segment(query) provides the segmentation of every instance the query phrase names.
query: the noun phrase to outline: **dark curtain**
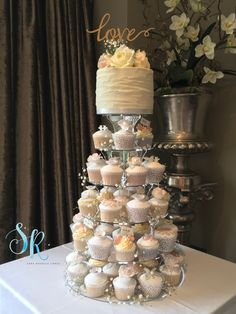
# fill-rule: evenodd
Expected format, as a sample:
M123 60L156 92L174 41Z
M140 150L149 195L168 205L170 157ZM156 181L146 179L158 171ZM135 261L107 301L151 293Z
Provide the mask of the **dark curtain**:
M86 33L86 28L92 28L92 0L0 0L0 146L0 263L15 257L10 254L9 241L5 240L5 236L10 230L15 228L16 222L22 222L26 228L25 231L28 235L34 227L45 232L46 239L44 248L64 243L70 240L70 233L69 226L80 190L80 185L77 176L91 151L92 146L91 135L96 129L96 120L94 101L95 80L94 51L91 35Z

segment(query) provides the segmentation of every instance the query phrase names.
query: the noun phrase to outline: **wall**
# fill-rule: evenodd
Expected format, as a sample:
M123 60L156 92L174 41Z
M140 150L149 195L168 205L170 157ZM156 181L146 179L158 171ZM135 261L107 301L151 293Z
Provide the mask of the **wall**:
M236 78L228 77L214 86L214 97L210 106L207 122L206 131L208 139L214 142L215 146L212 152L205 154L195 156L192 161L192 168L202 175L203 181L219 183L215 192L215 196L212 201L199 204L196 210L196 219L193 226L191 241L192 244L206 250L208 253L236 262L236 168L235 164L236 160ZM96 26L104 13L108 12L112 13L113 25L118 25L123 28L126 25L142 29L144 21L142 14L142 8L140 0L95 0L95 24ZM220 59L227 68L232 68L236 69L236 55L226 54L222 53ZM224 1L223 11L227 14L234 10L234 0ZM134 43L136 48L144 48L147 44L146 40L142 39ZM155 18L155 10L150 9L150 20ZM151 0L148 2L155 8L157 1ZM98 56L102 50L100 46L98 46Z

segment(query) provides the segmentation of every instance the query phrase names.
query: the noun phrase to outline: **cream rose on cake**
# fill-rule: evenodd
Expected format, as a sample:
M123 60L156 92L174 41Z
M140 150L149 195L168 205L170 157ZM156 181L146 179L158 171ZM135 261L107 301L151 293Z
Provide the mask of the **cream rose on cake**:
M135 52L133 49L131 49L124 45L121 45L115 52L111 58L110 60L110 64L111 66L120 68L127 67L132 67L134 64L135 58L134 60Z
M135 54L134 59L134 66L137 67L150 69L150 64L146 55L145 51L138 50Z

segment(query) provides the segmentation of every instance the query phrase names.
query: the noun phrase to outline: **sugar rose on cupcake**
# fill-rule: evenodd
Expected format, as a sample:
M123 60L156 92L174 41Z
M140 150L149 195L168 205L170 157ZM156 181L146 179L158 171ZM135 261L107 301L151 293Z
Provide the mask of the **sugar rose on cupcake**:
M124 45L121 45L115 52L113 56L111 58L111 66L117 67L119 68L128 67L132 67L134 64L134 59L135 51L132 49L131 49Z
M142 68L146 68L150 69L150 64L147 57L146 58L146 53L143 51L138 50L135 54L134 59L134 66L137 67Z

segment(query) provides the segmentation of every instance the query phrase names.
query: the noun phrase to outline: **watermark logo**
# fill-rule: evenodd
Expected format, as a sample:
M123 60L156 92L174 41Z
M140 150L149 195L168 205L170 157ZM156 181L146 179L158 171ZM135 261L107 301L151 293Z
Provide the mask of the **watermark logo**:
M24 253L28 250L29 250L29 254L30 258L33 258L35 253L36 252L38 256L41 260L46 260L48 259L48 255L42 254L40 251L39 245L43 242L45 238L45 233L42 231L37 230L39 229L33 229L30 235L26 236L28 235L23 231L23 223L20 222L16 224L16 228L7 233L5 239L8 239L11 234L16 232L20 237L21 238L15 238L11 240L9 244L9 248L12 253L16 255L20 255ZM18 252L17 247L20 247L20 250Z

